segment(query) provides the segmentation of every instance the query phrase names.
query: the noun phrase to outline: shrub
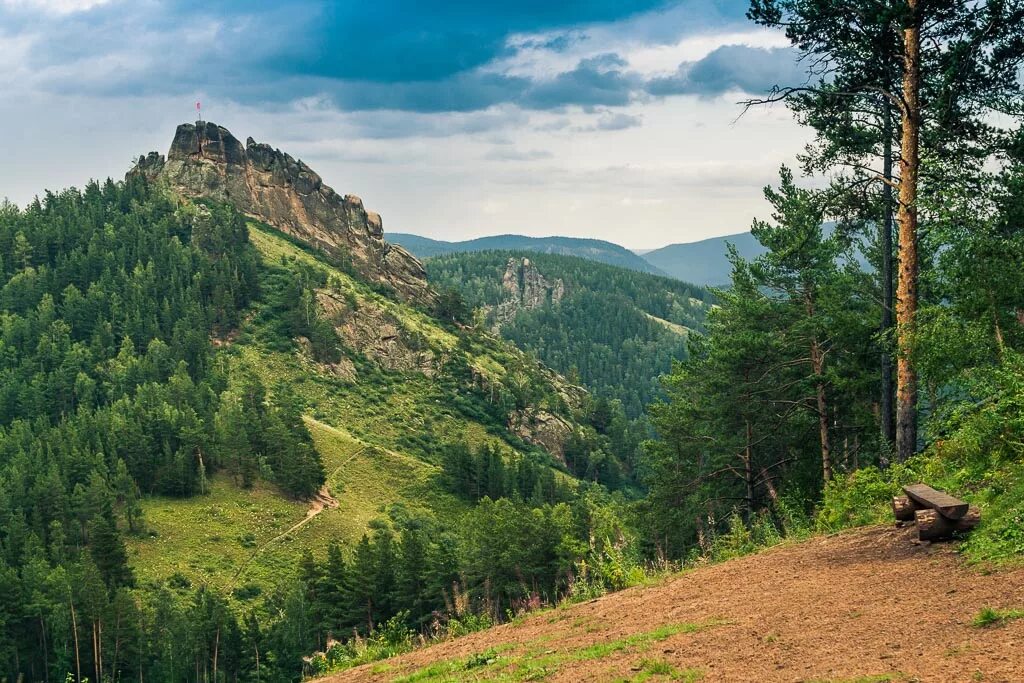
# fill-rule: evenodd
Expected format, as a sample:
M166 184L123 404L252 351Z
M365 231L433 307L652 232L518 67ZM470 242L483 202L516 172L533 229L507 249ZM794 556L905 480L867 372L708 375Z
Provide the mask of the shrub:
M235 588L232 593L235 598L240 601L246 601L251 600L261 595L262 591L259 585L251 584L246 584L246 585Z
M734 511L729 520L728 531L715 537L712 543L709 554L712 561L723 561L748 554L755 551L757 547L754 537L739 513Z

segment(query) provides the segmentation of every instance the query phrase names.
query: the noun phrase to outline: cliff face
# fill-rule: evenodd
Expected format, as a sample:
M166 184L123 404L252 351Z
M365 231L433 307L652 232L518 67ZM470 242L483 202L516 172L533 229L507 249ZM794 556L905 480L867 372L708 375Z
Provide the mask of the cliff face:
M340 196L303 162L265 144L255 142L250 136L244 145L225 128L210 122L179 125L166 158L154 152L141 159L133 171L163 182L183 196L229 202L242 212L296 238L321 248L348 262L364 279L388 286L404 299L428 303L434 298L421 263L403 248L384 242L381 216L364 209L361 199L353 195Z
M564 282L559 278L549 282L528 258L510 258L502 279L502 287L505 293L505 299L495 308L495 329L499 328L513 319L520 309L532 309L540 307L549 301L559 303L565 294Z

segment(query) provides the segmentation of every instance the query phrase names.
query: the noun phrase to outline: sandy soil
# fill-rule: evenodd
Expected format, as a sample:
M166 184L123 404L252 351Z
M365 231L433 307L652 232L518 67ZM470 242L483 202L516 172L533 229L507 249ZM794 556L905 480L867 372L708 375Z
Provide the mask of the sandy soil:
M893 680L938 682L981 681L1024 682L1024 619L984 629L970 625L981 607L1024 607L1024 569L988 573L964 565L949 544L914 545L914 530L874 527L779 547L756 555L689 571L660 585L632 589L564 609L541 612L516 625L507 625L422 649L387 662L345 671L324 681L388 681L439 660L461 659L495 647L509 647L505 655L528 652L569 653L592 644L612 641L670 624L720 621L720 625L654 642L644 653L631 647L602 658L563 664L546 681L611 681L636 676L640 660L657 658L682 669L699 668L705 681L856 681L859 677L891 675ZM487 680L481 673L466 671L464 680Z

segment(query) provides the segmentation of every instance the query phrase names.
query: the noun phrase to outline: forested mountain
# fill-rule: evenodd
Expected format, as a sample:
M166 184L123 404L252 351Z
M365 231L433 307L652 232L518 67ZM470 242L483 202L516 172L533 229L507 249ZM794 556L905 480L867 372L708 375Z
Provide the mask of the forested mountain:
M458 242L449 242L403 233L388 233L388 239L404 247L421 259L452 253L466 253L491 250L522 251L573 256L643 272L665 275L661 270L625 247L604 240L555 236L549 237L532 237L512 234L489 236Z
M434 257L426 262L429 280L440 289L457 289L468 306L479 309L479 324L499 332L502 337L535 354L542 362L570 377L576 378L599 396L620 401L630 419L639 417L648 403L661 394L660 376L670 370L672 362L686 357L689 330L700 330L714 297L702 288L666 278L587 261L576 257L503 251L490 251Z
M540 616L553 629L510 644L510 628L495 632L493 646L411 673L408 680L612 675L591 661L615 654L615 677L696 679L705 675L644 654L682 655L682 639L719 626L744 632L745 651L790 657L787 633L764 633L764 599L779 579L809 607L826 612L802 656L843 637L854 614L839 598L864 584L864 543L873 542L877 564L917 562L913 571L890 572L908 591L958 578L957 595L1011 601L977 606L972 628L1007 624L1024 614L997 574L1024 557L1024 131L1024 1L753 0L747 17L786 38L811 72L801 88L776 88L749 106L782 100L813 135L795 170L784 166L764 194L770 212L752 220L750 251L733 252L721 291L560 253L493 251L437 255L426 264L384 238L383 220L354 195L340 195L303 161L208 122L179 125L168 153L141 156L124 179L44 194L23 208L0 203L0 681L279 682L350 667L570 601L586 601L687 565L728 560L780 542L885 521L888 528L815 543L791 562L744 562L750 594L730 594L726 619L708 595L722 595L730 568L710 568L719 591L634 592L635 610L605 613L602 604ZM926 546L895 552L890 506L903 485L923 481L980 508L981 523L965 536L947 520L961 557ZM914 677L896 648L907 626L894 617L866 620L886 673L855 671L871 680ZM936 658L992 663L1007 637L982 651L939 630L927 636ZM660 616L703 620L612 631L594 615L643 621L673 595L699 604L700 613L662 608ZM937 624L970 622L963 602L943 602L933 590L924 609ZM979 592L961 562L976 563L992 574ZM783 626L805 617L780 604ZM907 601L881 589L874 603ZM586 64L610 68L619 62L595 57ZM365 675L396 676L386 663Z
M369 633L390 619L427 633L467 619L489 619L533 600L552 600L570 590L576 564L587 565L586 586L618 581L602 568L611 540L625 538L619 508L603 486L579 480L575 474L617 485L628 465L613 456L613 431L591 427L593 406L583 391L492 335L452 322L452 306L428 287L417 260L381 240L381 220L353 196L339 197L300 161L251 140L245 147L223 128L205 123L180 126L168 155L143 156L125 180L46 194L23 210L5 203L0 212L0 675L9 680L299 680L304 657L333 638ZM247 182L261 177L258 194Z
M721 286L729 283L732 267L729 258L728 246L732 245L740 256L749 260L757 257L764 253L765 249L749 231L743 233L711 238L695 242L673 244L643 253L642 258L665 274L689 282L699 283L704 286Z

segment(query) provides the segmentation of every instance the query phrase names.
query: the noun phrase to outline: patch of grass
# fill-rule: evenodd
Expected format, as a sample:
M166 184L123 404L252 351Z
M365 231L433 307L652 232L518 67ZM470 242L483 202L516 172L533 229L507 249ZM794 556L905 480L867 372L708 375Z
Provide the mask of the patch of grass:
M699 669L694 668L680 669L663 660L644 659L640 661L635 668L640 672L628 679L623 679L623 683L641 683L651 680L660 680L681 681L685 683L694 683L703 679L704 673Z
M307 504L283 498L272 486L260 484L250 490L239 489L225 474L211 477L209 492L205 495L185 499L158 497L143 498L142 503L146 525L154 534L126 539L132 564L141 583L158 583L170 579L174 585L209 585L223 589L227 587L235 570L249 559L255 549L243 547L237 540L240 536L252 536L256 545L265 543L304 517ZM213 536L228 540L212 541Z
M260 483L251 490L241 489L225 475L213 476L208 494L187 499L147 498L142 501L146 523L153 534L128 538L129 551L141 581L156 583L171 579L178 584L207 585L227 591L233 585L243 591L229 594L236 600L249 600L258 590L267 595L282 577L295 574L298 554L309 548L319 557L333 539L351 547L357 543L372 519L380 517L387 506L400 503L410 511L426 515L441 514L456 520L466 505L441 489L436 482L437 467L394 451L367 445L341 429L308 418L307 424L327 472L329 490L339 502L339 508L327 509L292 534L277 538L305 517L310 504L285 498L271 485Z
M710 622L672 624L659 627L649 632L634 634L618 640L605 643L596 644L577 651L570 657L574 661L582 661L600 659L615 653L630 649L644 649L652 643L662 641L680 633L695 633L711 627L725 624L725 621L708 621Z
M1010 621L1024 618L1024 609L999 609L986 606L981 609L972 621L972 625L977 628L982 628L994 626L1001 626Z
M468 670L466 665L473 663L474 672L471 680L510 683L526 681L543 680L557 673L564 667L575 662L599 660L612 655L625 652L643 652L652 644L682 633L693 633L728 623L719 619L705 622L670 624L605 643L599 643L567 651L533 648L522 654L499 656L492 650L486 651L488 656L481 660L481 655L475 655L468 659L437 662L401 678L396 679L395 683L410 683L424 681L435 683L466 680L466 676L460 674ZM698 681L702 672L692 670L673 670L678 677L670 680ZM660 673L640 671L646 677L638 680L647 680Z
M394 683L408 683L449 681L464 680L463 673L480 669L484 667L491 667L502 662L501 652L510 648L510 644L473 654L463 659L436 662L405 676L394 679Z

